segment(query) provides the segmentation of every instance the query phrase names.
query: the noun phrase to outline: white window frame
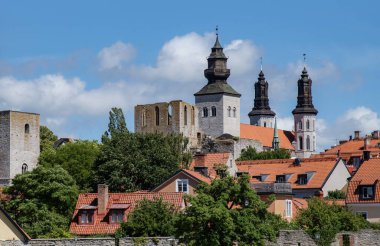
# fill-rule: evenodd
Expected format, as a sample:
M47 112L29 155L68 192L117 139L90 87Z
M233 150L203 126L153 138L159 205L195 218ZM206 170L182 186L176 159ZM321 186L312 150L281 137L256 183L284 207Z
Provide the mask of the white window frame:
M292 200L287 200L289 199L285 200L285 217L291 218L292 216Z
M176 182L176 192L183 192L188 194L189 192L189 184L188 179L177 179ZM186 186L186 191L183 191L184 183ZM182 190L179 189L179 185L181 184L182 186Z
M362 198L365 199L373 199L374 197L374 191L373 186L363 186L362 189ZM364 192L365 188L367 190L367 196L364 196ZM368 191L371 190L371 196L369 196L369 192Z

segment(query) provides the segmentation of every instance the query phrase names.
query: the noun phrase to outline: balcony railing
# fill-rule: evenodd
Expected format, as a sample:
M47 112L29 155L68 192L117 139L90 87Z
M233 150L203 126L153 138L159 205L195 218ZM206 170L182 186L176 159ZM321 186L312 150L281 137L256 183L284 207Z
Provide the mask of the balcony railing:
M252 188L258 193L265 193L284 194L291 194L292 192L291 184L289 183L255 183L257 184L252 184Z

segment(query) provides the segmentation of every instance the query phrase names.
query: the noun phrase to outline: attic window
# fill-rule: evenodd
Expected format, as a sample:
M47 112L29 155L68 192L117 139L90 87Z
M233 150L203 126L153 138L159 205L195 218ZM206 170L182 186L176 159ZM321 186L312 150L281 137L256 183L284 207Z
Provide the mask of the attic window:
M93 218L94 212L91 210L83 210L80 212L79 219L79 224L93 224Z
M276 183L285 183L286 182L286 178L285 175L276 175Z
M252 178L256 179L258 181L262 182L262 176L252 176Z
M373 199L374 197L373 186L362 186L361 189L361 198L364 199Z
M297 182L298 184L303 185L307 184L308 180L307 178L307 174L299 174L297 178Z
M124 212L123 210L119 209L115 210L117 209L112 209L110 212L110 223L118 223L123 222Z
M176 192L180 192L189 193L188 184L188 179L177 179L176 182Z

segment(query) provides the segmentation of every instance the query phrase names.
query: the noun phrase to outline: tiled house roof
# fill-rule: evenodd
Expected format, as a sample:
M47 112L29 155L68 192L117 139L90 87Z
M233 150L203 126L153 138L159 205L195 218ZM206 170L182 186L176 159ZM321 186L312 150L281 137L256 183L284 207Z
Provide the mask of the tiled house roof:
M288 181L291 185L292 189L297 189L316 188L321 189L338 163L339 160L335 158L317 158L313 159L307 158L309 159L302 159L300 165L294 165L295 160L293 159L260 160L252 161L243 161L237 162L238 172L248 172L250 176L265 176L265 180L261 181L271 183L276 182L276 175L288 175ZM310 174L310 180L305 184L300 184L297 182L299 174ZM250 183L262 183L254 178L252 178Z
M272 143L274 131L274 129L272 128L257 126L246 124L241 123L240 126L240 138L247 139L251 139L260 141L263 145L265 147L272 147ZM294 132L282 130L278 129L278 134L280 141L280 148L288 149L290 150L294 150L294 145L293 147L292 143L295 139L294 138Z
M228 163L227 163L229 159L231 154L228 152L224 152L226 153L215 153L199 154L194 156L192 163L191 162L189 169L194 171L194 167L207 167L208 169L208 175L214 179L217 175L215 170L214 167L216 164L224 164L228 165Z
M363 163L349 182L348 187L346 199L346 204L355 203L380 203L380 158L374 158L364 162ZM360 186L373 186L374 197L371 199L365 199L361 198L360 190Z
M70 233L80 235L112 234L120 227L120 223L109 223L110 210L115 209L122 209L124 211L124 218L127 218L128 214L134 209L138 201L142 200L145 198L151 200L162 197L164 201L168 202L178 207L183 206L183 193L175 192L167 192L163 193L155 192L137 192L135 193L109 193L108 198L108 202L106 207L106 211L103 215L98 213L98 193L84 193L79 195L78 199L70 226ZM93 224L82 224L78 223L79 219L79 211L85 209L94 211Z

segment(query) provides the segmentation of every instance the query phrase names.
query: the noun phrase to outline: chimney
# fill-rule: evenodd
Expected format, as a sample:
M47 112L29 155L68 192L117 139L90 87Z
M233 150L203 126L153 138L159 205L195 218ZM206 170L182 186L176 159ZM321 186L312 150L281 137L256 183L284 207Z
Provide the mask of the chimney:
M364 161L368 161L371 157L370 151L363 151L363 157Z
M357 140L360 138L360 131L356 130L355 132L354 130L354 139Z
M349 141L353 140L352 139L352 135L349 136Z
M337 154L338 159L340 156L340 149L338 149Z
M380 130L376 130L372 132L372 138L375 139L379 139L380 137Z
M98 184L98 214L104 214L106 213L106 209L107 207L109 194L108 193L108 185L104 184Z
M364 140L364 150L367 150L370 146L370 136L366 136Z

